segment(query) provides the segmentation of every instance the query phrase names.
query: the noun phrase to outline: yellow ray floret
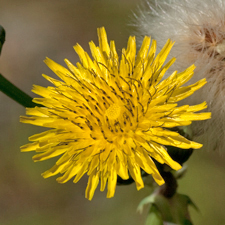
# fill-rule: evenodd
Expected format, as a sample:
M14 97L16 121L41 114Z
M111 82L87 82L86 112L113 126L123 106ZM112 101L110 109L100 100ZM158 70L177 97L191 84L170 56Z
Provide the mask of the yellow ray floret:
M106 33L104 28L98 28L99 46L90 41L90 47L93 59L77 44L74 48L81 61L75 65L66 59L67 69L46 57L45 63L61 80L54 79L45 75L42 75L55 86L46 88L35 85L32 91L41 96L33 101L44 106L27 109L27 116L21 116L21 122L46 127L52 129L33 136L28 139L33 142L21 147L21 151L35 151L39 153L33 157L34 161L46 160L53 157L60 156L55 165L50 169L42 174L44 178L60 174L62 175L56 179L60 183L64 183L73 178L74 183L78 182L85 173L89 176L85 197L91 200L100 181L100 190L104 191L107 184L107 198L114 197L118 176L125 180L132 177L136 184L138 190L145 187L141 176L141 169L152 176L158 185L162 185L164 182L153 160L167 164L173 169L178 170L182 167L170 157L165 146L173 146L184 149L193 148L200 148L201 144L186 139L178 133L167 129L177 126L183 126L191 124L195 120L210 119L211 113L195 113L207 107L205 102L192 106L187 105L178 106L177 102L191 95L206 83L205 78L194 84L187 86L182 85L192 78L195 65L191 66L181 73L174 72L171 76L163 80L164 74L176 59L171 59L165 66L164 63L173 45L169 39L161 51L156 57L156 41L145 36L140 51L136 54L136 44L135 37L129 37L127 49L122 49L122 56L118 57L114 41L108 42Z

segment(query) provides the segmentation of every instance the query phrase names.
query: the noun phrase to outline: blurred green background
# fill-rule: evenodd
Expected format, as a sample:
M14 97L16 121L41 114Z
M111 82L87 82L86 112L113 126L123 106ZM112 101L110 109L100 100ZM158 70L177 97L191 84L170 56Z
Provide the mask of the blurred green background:
M25 114L25 109L6 96L0 93L0 196L0 225L62 225L80 224L85 225L140 225L144 224L148 207L141 216L136 212L137 204L152 191L147 187L137 192L134 184L127 186L118 186L114 198L106 199L106 193L101 193L97 190L91 202L85 199L84 195L87 182L86 176L77 184L70 182L62 185L56 182L55 177L44 180L40 174L52 166L56 160L49 160L45 162L33 163L31 158L34 153L20 153L20 146L28 143L28 137L44 129L19 123L19 116ZM48 83L41 75L42 73L54 76L43 62L46 56L63 65L63 59L67 58L75 64L78 60L72 46L78 43L89 52L88 42L92 40L97 44L97 36L96 27L105 26L109 39L114 39L118 50L125 46L129 35L135 33L134 28L129 26L133 12L137 10L138 0L51 0L30 1L26 0L1 0L0 11L0 24L6 29L6 39L0 59L0 72L16 85L32 96L31 90L33 83L47 87ZM179 192L190 196L200 209L200 213L191 209L192 218L196 225L225 225L225 215L224 211L225 203L225 159L223 153L207 152L198 149L188 162L188 173L179 183Z

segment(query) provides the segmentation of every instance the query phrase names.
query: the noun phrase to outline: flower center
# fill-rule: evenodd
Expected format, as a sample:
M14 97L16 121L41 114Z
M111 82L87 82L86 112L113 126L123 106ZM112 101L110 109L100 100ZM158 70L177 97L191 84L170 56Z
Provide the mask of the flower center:
M109 119L114 120L118 118L120 114L121 110L121 107L117 104L114 104L110 105L110 107L106 110L105 114Z

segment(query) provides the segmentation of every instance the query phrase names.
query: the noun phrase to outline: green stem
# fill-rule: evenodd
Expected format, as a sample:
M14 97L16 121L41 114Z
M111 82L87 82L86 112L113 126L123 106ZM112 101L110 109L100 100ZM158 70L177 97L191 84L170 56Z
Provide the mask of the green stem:
M0 91L1 91L14 100L18 103L25 107L34 107L39 105L33 102L32 103L32 98L21 90L14 85L4 77L0 74Z
M25 107L30 107L41 106L32 102L32 98L14 85L4 77L0 74L0 91L1 91L14 100L20 104ZM0 55L1 53L2 47L5 41L5 32L4 28L0 25Z
M0 55L1 53L2 47L5 41L5 32L4 28L0 25Z
M178 185L177 182L176 178L175 178L171 172L162 172L161 174L165 182L165 184L160 187L160 192L164 197L168 198L172 198L176 193Z

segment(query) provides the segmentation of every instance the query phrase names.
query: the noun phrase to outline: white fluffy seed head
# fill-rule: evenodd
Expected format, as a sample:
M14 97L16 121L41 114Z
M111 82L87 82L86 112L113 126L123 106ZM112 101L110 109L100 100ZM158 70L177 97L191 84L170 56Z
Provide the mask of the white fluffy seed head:
M208 83L195 94L190 97L183 103L192 105L200 102L207 101L208 105L207 111L212 111L212 119L205 121L192 123L194 139L202 142L205 148L211 150L219 149L220 150L225 150L225 0L153 0L155 1L148 0L144 5L140 7L137 13L135 14L134 25L136 29L136 35L141 42L143 36L151 36L157 40L159 49L163 47L163 43L169 38L176 42L171 52L170 57L176 57L177 60L172 69L181 71L194 63L196 67L195 73L191 81L192 83L206 77Z

